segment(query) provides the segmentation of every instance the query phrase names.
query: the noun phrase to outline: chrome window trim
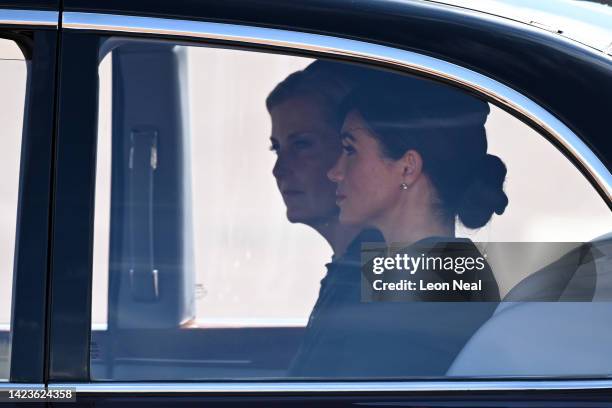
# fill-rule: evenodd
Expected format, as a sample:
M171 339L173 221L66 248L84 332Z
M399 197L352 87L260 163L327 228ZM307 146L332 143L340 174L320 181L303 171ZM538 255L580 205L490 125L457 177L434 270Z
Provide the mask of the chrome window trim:
M45 385L41 383L16 383L4 382L0 382L0 392L3 392L12 389L44 389Z
M554 381L550 380L504 381L459 381L455 380L431 381L396 381L366 381L344 382L337 381L319 382L235 382L177 383L164 382L146 383L131 382L111 383L106 382L92 383L57 383L48 385L48 389L69 388L76 389L76 393L98 393L103 394L118 393L163 394L171 393L265 393L332 393L379 392L476 391L576 390L612 389L612 380L588 380Z
M509 109L527 118L540 127L563 147L568 154L575 159L597 185L609 204L612 200L612 176L604 164L572 130L544 108L515 90L497 81L469 69L435 58L413 52L361 41L315 34L249 26L185 20L89 13L67 12L63 14L62 27L72 30L85 30L118 33L130 33L218 40L243 44L262 45L314 52L322 55L346 57L357 60L381 63L389 66L418 72L435 77L466 87L486 96Z
M0 26L30 26L35 27L40 26L57 28L59 20L59 13L55 11L27 10L12 9L0 9Z

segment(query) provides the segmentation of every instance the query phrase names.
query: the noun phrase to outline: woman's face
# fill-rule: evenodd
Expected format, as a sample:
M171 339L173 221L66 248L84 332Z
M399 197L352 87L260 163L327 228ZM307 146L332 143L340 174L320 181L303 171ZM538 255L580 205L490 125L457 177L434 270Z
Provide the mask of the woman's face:
M352 111L347 115L342 128L342 154L334 166L328 173L329 178L337 184L337 203L340 208L340 222L353 225L366 225L379 227L383 218L387 217L399 201L401 192L400 186L403 181L403 167L401 163L384 157L378 141L373 135L361 115L356 111Z
M341 144L338 132L325 116L316 97L304 96L289 99L272 108L270 113L272 122L271 149L278 155L272 172L287 209L288 221L314 225L338 216L338 208L335 202L335 185L326 176L327 171L333 166L341 151Z

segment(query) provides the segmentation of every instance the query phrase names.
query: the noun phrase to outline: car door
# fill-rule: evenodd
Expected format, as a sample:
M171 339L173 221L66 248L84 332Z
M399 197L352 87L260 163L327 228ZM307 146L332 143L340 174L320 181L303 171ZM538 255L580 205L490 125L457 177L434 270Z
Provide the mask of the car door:
M603 93L609 94L610 58L555 39L550 34L436 6L359 3L348 9L332 2L299 6L235 3L241 7L177 4L128 9L110 2L91 9L89 3L66 1L62 22L57 159L55 167L49 365L49 382L52 388L76 388L81 403L120 404L127 399L160 406L198 403L274 405L304 404L399 403L426 407L449 400L471 402L478 398L469 391L477 389L490 401L529 400L530 395L514 391L534 388L553 398L576 389L587 390L571 398L597 398L611 367L590 365L562 372L545 362L576 351L569 342L534 365L487 367L496 352L510 357L527 349L513 348L512 334L522 335L564 308L585 325L581 333L601 323L584 316L608 316L608 254L594 259L587 275L599 274L596 283L578 278L581 298L557 296L543 307L530 307L545 299L518 298L530 309L505 323L491 323L509 314L496 302L417 306L410 311L426 320L406 320L402 307L383 302L351 304L346 319L330 320L327 332L347 322L345 330L324 343L309 343L310 327L327 316L317 315L334 261L329 247L310 226L306 210L294 198L285 183L297 170L282 160L270 116L275 106L271 95L286 78L321 61L351 72L361 70L372 85L389 73L450 89L487 106L488 151L502 158L509 172L504 186L510 205L479 230L459 229L459 233L484 245L503 297L560 257L586 242L604 246L612 225L610 202L609 142L601 137L601 104L577 104L571 94L593 99L592 83L566 82L563 98L556 99L556 79L567 79L567 71L549 68L556 59L601 80ZM330 361L342 354L342 368L314 359L315 374L295 374L296 358L323 348ZM452 352L449 364L418 359L407 351L431 345ZM293 163L302 159L314 142L290 137ZM469 20L494 39L477 41L474 32L449 26ZM573 330L561 324L558 332L545 330L532 338L541 344ZM432 18L440 19L438 27L425 29L434 37L406 39ZM397 352L397 371L387 371L385 347ZM505 349L486 348L473 342L493 343L490 339L504 339ZM380 20L408 31L372 30ZM488 350L479 366L469 350ZM537 84L531 82L548 66L549 79ZM400 358L402 344L415 363L411 366ZM605 350L605 329L594 349ZM454 325L443 319L428 327L440 314L452 317ZM576 375L589 376L599 381L575 381ZM496 58L484 58L479 50L486 49ZM526 62L517 59L522 53L534 59ZM282 24L277 14L291 19ZM481 321L463 318L483 315Z
M59 14L57 1L25 2L4 2L0 3L0 64L2 133L1 148L3 177L1 182L2 228L1 249L2 255L0 325L1 347L0 380L3 402L18 402L17 398L25 395L10 394L9 390L44 387L46 380L46 331L49 246L54 140L56 58ZM31 399L31 403L45 400Z

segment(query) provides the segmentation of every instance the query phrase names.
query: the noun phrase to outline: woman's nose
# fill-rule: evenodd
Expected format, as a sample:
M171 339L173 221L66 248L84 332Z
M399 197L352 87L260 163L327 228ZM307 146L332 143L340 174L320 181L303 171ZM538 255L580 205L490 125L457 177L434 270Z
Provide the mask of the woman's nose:
M342 158L342 156L340 156L334 165L327 173L327 177L332 181L338 184L341 180L342 182L343 174L341 170L340 170Z
M288 168L285 160L281 156L279 153L275 162L274 166L272 170L273 176L277 179L281 178L287 174L288 170Z

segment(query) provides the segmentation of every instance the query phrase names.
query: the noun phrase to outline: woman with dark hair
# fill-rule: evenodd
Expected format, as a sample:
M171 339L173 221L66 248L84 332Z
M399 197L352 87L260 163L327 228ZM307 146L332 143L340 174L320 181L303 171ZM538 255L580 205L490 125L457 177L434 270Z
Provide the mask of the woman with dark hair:
M343 107L345 118L342 130L343 154L327 175L337 184L337 202L341 209L339 220L346 225L365 225L377 228L384 236L387 247L400 245L402 252L411 252L411 248L427 246L434 252L441 252L452 242L454 255L480 255L470 239L455 238L455 224L457 219L468 228L484 227L494 213L502 215L509 201L502 188L507 169L499 157L487 153L487 139L484 125L489 111L488 104L462 91L421 79L389 74L386 78L356 90L348 96ZM426 295L426 299L443 300L472 300L499 301L499 289L487 264L483 270L462 275L466 280L482 281L482 289L472 293L440 292ZM446 281L458 276L437 271L426 275L428 281Z
M488 113L488 104L455 95L456 91L445 91L440 86L371 70L359 80L360 88L345 96L344 103L329 111L328 123L342 123L342 140L344 151L333 168L326 162L319 167L310 165L327 157L321 149L299 157L292 147L291 126L280 126L293 115L293 127L312 128L312 120L323 121L325 116L311 116L305 121L307 110L301 103L309 101L308 109L319 108L320 96L303 99L298 89L309 96L312 87L294 87L287 99L270 96L268 105L273 121L273 149L280 155L274 172L280 191L291 192L299 179L316 181L315 170L298 175L304 168L327 168L329 176L338 186L333 198L341 210L334 212L334 206L324 205L323 190L318 190L317 197L305 202L284 196L290 221L309 223L325 237L324 219L312 215L325 213L336 228L353 228L354 233L370 226L381 230L387 243L398 242L408 245L425 242L436 251L445 250L446 246L437 244L450 238L467 244L460 252L469 255L476 255L474 244L454 238L454 220L461 207L462 220L474 228L485 223L493 211L501 213L507 202L488 190L494 180L500 190L502 181L490 174L477 177L482 168L466 169L478 161L500 163L486 155L486 140L483 125ZM342 247L330 242L336 254L322 283L318 299L309 320L304 339L288 373L292 378L404 378L410 376L443 376L455 357L471 336L491 315L500 294L489 268L484 272L485 288L481 295L467 298L443 295L403 301L364 301L361 268L362 242L382 242L382 236L370 236L362 232L347 246L343 256L336 249ZM455 166L455 176L462 174L471 181L449 178L447 165ZM278 99L288 101L294 106L275 113L274 106L284 107ZM296 162L283 162L282 154L294 154ZM464 202L456 197L471 190ZM484 300L488 302L455 302L458 300ZM441 136L440 140L428 140L427 136ZM460 164L462 156L469 164ZM300 186L310 185L301 181Z
M481 255L470 239L455 238L456 218L468 227L477 228L487 224L493 213L502 214L509 201L502 189L506 167L498 157L488 154L484 124L490 109L486 103L460 91L424 80L381 72L347 96L340 112L344 118L342 133L343 153L327 176L337 184L336 201L340 208L339 221L345 225L376 228L383 234L387 247L400 247L396 252L417 256L449 256L453 259L477 258ZM325 317L325 341L312 348L306 361L295 374L303 377L372 378L443 377L455 358L476 330L489 319L500 300L498 286L486 261L482 270L462 273L461 277L469 282L482 281L482 289L474 291L395 292L380 296L372 291L366 266L362 280L352 276L343 281L343 300ZM448 282L456 274L434 271L419 272L421 279L429 283ZM398 276L391 271L392 280Z

